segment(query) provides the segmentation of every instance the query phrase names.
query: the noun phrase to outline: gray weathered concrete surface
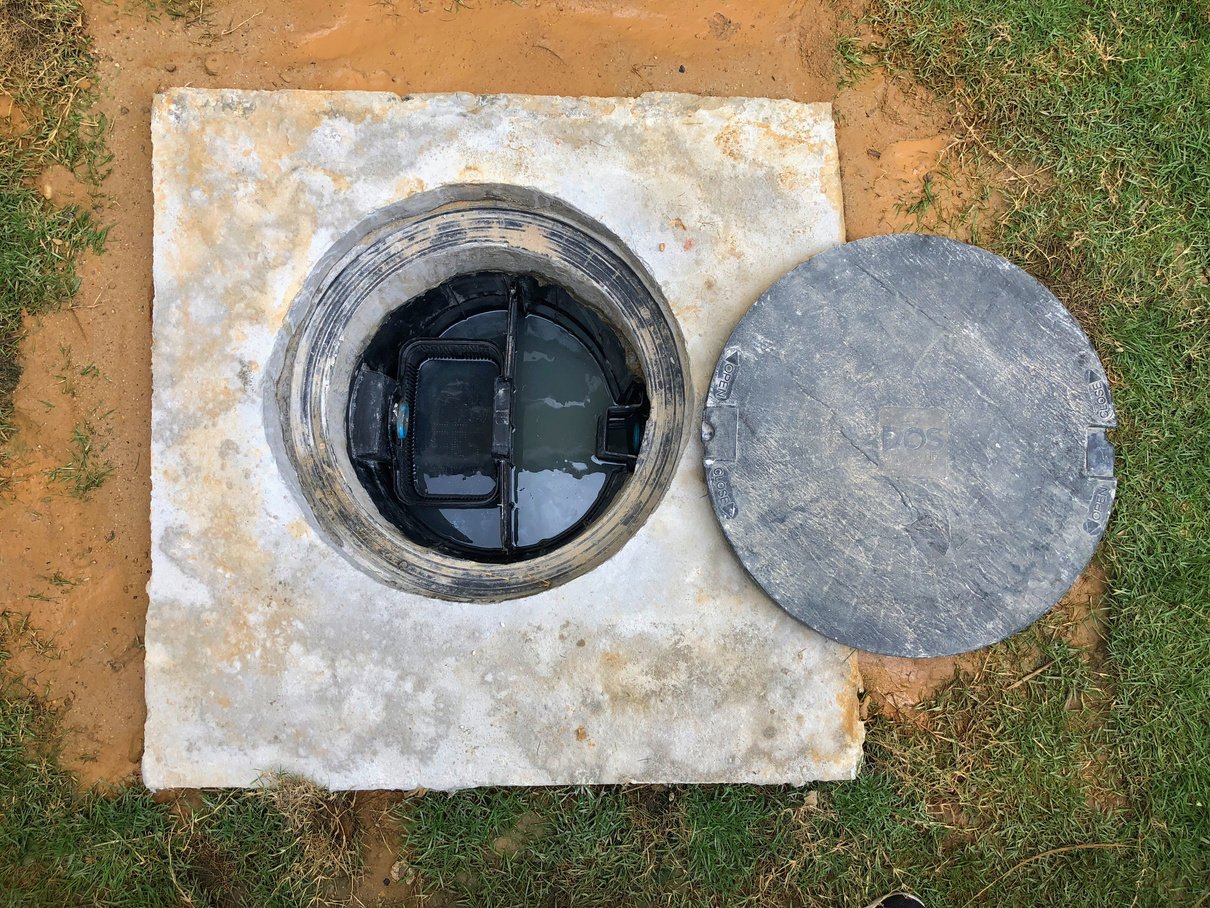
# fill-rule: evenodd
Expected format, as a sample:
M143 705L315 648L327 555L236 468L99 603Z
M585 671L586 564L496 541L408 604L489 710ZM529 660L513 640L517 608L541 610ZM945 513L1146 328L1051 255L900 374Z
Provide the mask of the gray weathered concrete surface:
M148 714L143 772L149 787L250 785L265 771L290 771L335 788L457 788L490 784L749 781L769 783L848 778L856 771L862 739L852 653L800 625L763 595L733 557L710 510L697 442L690 444L667 498L623 550L595 571L539 596L488 606L440 602L400 593L369 578L324 544L287 488L265 436L265 367L292 299L321 254L367 214L417 192L456 182L518 183L555 195L606 225L642 259L668 296L684 334L699 395L722 345L743 312L782 272L844 238L831 109L782 101L649 95L636 99L590 99L181 90L157 97L153 118L155 221L152 573L146 640Z

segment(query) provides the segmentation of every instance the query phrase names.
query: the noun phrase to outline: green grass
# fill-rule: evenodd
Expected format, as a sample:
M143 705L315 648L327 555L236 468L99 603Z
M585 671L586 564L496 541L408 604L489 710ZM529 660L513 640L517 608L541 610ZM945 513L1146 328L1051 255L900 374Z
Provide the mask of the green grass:
M91 421L85 420L74 426L71 440L70 457L67 463L51 469L46 472L49 481L65 488L73 496L82 500L86 499L108 479L114 468L111 461L103 459L97 445L97 429Z
M214 0L130 0L126 9L133 11L141 7L148 20L159 20L162 15L175 19L190 27L201 25L205 27L209 25L215 8L222 5ZM208 29L200 37L204 41L212 37Z
M411 797L396 810L403 879L438 905L863 905L876 894L898 887L914 889L936 906L1189 906L1210 904L1210 719L1210 364L1210 18L1195 2L1104 0L874 0L868 19L879 36L869 52L955 103L983 166L1004 171L1009 196L1005 219L980 241L1022 264L1057 291L1087 327L1112 376L1119 413L1119 497L1102 557L1111 577L1106 652L1078 649L1058 614L988 652L985 665L903 721L875 715L869 723L865 765L858 780L804 790L734 786L490 790ZM305 905L352 866L357 837L344 800L301 787L278 794L207 795L192 807L156 804L137 787L114 798L76 791L53 757L54 721L39 701L9 681L0 701L0 905ZM91 221L52 212L15 180L0 176L0 338L0 370L11 387L16 314L50 307L71 292L71 253L101 240ZM82 36L70 30L47 84L61 86L90 71ZM28 172L70 153L3 146ZM31 645L27 620L5 612L6 646ZM75 143L76 166L103 161L103 150L84 137ZM0 9L70 11L70 2L0 2ZM841 63L863 67L863 45L842 37ZM82 107L79 112L79 136L91 136Z
M1122 786L1136 814L1129 822L1141 845L1134 861L1145 885L1168 892L1172 901L1194 901L1206 891L1210 840L1210 620L1210 251L1210 20L1206 6L1190 2L960 2L883 0L877 15L887 60L923 82L955 94L974 130L1005 159L1042 169L1041 179L1018 181L1014 205L993 247L1030 268L1083 318L1112 373L1122 427L1117 434L1120 486L1106 553L1112 569L1110 657L1116 683L1107 726L1119 753Z
M865 48L859 38L854 35L844 34L837 38L835 50L835 67L838 88L845 88L859 82L869 71L871 67Z
M341 880L357 868L348 797L324 793L304 783L286 780L277 787L254 792L210 793L193 799L155 803L145 790L133 786L112 797L80 792L70 777L59 768L53 747L58 735L54 716L12 678L4 679L0 699L0 908L102 905L108 908L236 908L295 908L310 905L331 894L329 880Z
M23 130L0 129L0 446L11 436L11 397L20 375L19 342L25 315L44 313L69 300L77 288L76 259L86 249L101 251L105 234L90 213L75 206L56 211L29 184L49 166L60 163L87 181L96 182L109 160L103 143L104 119L89 112L96 95L94 64L76 0L0 0L0 92L13 99L27 122Z

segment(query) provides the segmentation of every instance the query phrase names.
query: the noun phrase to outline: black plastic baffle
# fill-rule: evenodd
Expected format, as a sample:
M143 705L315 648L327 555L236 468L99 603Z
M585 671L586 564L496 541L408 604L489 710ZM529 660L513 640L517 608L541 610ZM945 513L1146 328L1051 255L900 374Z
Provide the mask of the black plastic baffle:
M636 465L649 404L641 385L628 377L620 345L607 343L606 328L572 306L560 310L533 280L485 273L474 286L507 288L498 297L486 293L469 313L455 306L453 320L429 314L435 325L447 333L459 325L458 314L468 318L493 312L505 317L499 342L446 336L411 337L400 347L392 375L362 363L353 382L348 418L350 453L357 462L390 467L390 490L396 502L408 509L470 510L498 509L500 551L506 554L522 549L517 532L517 471L536 467L517 461L514 434L518 426L517 393L519 347L526 318L557 324L569 343L582 345L597 363L613 404L603 410L596 422L596 438L565 439L570 451L595 443L596 458L606 476L597 495L599 503L555 536L554 545L597 512ZM527 388L531 399L554 399L561 388ZM434 538L433 543L456 550L462 543L455 529L446 538ZM551 446L548 459L553 464L560 462L559 439L550 439L537 447ZM558 504L530 500L530 506L540 507Z

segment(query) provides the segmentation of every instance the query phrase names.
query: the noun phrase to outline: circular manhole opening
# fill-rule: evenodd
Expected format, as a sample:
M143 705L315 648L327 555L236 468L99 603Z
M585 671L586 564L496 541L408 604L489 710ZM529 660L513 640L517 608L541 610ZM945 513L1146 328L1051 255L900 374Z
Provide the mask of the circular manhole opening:
M495 271L458 275L396 310L375 333L360 359L351 390L348 423L350 451L358 478L383 516L417 544L478 561L520 561L553 551L591 524L614 499L635 469L650 408L636 356L617 331L563 288L542 283L531 275Z
M324 256L292 305L279 346L270 421L281 428L281 464L323 535L353 564L402 589L452 600L498 600L536 593L575 577L609 558L638 530L667 490L686 441L690 392L683 342L657 285L634 255L600 224L552 198L515 186L456 186L420 195L368 218Z

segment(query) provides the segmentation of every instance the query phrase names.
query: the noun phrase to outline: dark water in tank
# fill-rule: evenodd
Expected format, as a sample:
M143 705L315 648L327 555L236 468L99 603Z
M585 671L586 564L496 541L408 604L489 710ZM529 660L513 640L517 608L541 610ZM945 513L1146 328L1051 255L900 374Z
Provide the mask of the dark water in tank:
M602 369L588 349L568 331L552 321L532 314L524 316L518 336L514 406L514 466L512 493L515 502L516 544L522 547L536 546L562 533L582 519L594 505L612 468L595 458L598 420L613 403ZM503 545L498 507L475 509L433 509L416 513L438 532L448 533L451 529L477 548L498 549ZM488 340L503 348L508 317L503 311L482 313L448 328L442 337ZM490 490L491 479L480 472L455 476L423 476L426 487L467 489L484 485Z

